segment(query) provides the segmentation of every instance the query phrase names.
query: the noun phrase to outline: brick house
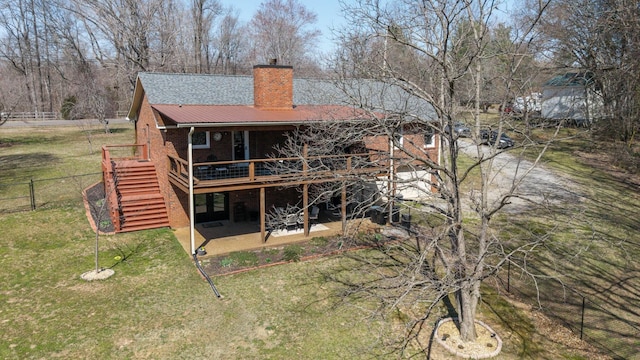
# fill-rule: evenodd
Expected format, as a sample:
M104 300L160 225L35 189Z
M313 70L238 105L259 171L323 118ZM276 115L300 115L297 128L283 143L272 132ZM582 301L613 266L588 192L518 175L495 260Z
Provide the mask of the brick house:
M308 165L314 158L272 158L274 147L285 140L285 133L317 122L352 120L367 121L367 113L348 104L343 94L329 81L294 78L292 66L260 65L254 67L252 76L232 76L189 74L143 73L138 75L128 119L135 122L136 145L124 145L124 149L135 148L135 158L114 156L117 146L104 147L103 156L104 180L114 222L119 232L163 226L194 228L195 223L224 220L231 223L248 220L259 222L262 240L266 240L268 229L265 219L269 209L300 203L305 233L309 227L309 209L308 188L316 183L336 181L340 174L365 174L380 186L389 182L384 180L404 172L420 177L431 176L426 170L417 171L410 164L411 155L394 155L395 165L389 156L392 148L388 137L370 137L365 142L365 153L346 153L333 163L337 168L311 172ZM436 134L419 131L410 131L401 135L406 144L427 150L432 160L437 161L440 151ZM359 168L354 164L365 157L367 165ZM142 210L153 209L153 215L144 215ZM119 190L123 186L139 190ZM341 203L345 208L344 194ZM192 239L191 251L195 251ZM145 169L135 170L139 166Z

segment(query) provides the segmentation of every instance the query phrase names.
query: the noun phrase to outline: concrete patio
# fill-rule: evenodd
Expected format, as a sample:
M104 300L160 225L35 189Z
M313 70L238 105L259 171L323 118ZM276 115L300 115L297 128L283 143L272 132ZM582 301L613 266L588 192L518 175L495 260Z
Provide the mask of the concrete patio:
M202 257L208 257L226 254L237 251L254 250L271 247L276 247L309 240L315 237L326 237L338 235L342 232L342 225L341 221L325 222L312 225L310 234L306 237L301 229L289 231L285 230L272 233L265 242L261 241L259 222L239 222L233 223L227 220L215 221L203 224L196 224L195 230L195 246L199 247L203 244L208 254ZM187 254L191 254L189 227L184 227L173 230L175 235Z

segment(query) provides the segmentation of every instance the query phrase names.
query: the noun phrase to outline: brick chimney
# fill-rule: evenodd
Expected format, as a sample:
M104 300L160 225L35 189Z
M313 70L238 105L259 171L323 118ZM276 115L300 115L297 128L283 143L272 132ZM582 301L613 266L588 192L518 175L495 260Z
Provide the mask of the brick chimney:
M254 107L267 110L278 110L293 109L293 66L282 66L276 65L276 61L272 60L269 65L257 65L253 67L254 85Z

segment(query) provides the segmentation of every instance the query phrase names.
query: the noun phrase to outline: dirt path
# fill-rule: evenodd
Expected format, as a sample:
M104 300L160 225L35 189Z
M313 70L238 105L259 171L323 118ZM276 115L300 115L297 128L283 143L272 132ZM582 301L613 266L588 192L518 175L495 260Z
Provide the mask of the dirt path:
M541 206L574 203L580 202L583 196L580 192L579 186L563 175L553 171L540 164L534 166L533 162L518 158L518 149L514 149L500 153L494 158L489 187L489 199L494 205L513 189L513 196L505 208L506 212L516 213L528 210L536 204ZM469 140L460 141L460 151L474 158L478 158L478 148ZM480 146L480 156L489 157L491 150L489 146Z

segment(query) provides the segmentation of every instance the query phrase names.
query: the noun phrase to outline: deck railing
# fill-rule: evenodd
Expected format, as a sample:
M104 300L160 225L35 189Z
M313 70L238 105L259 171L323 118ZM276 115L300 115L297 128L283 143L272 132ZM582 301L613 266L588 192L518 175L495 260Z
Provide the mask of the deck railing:
M352 174L366 174L377 175L388 170L370 161L370 154L346 154L346 155L312 156L305 159L295 158L257 159L233 161L198 162L193 165L194 187L206 187L220 185L243 184L267 182L289 182L338 179L341 175ZM178 157L168 156L170 177L188 187L188 162Z

